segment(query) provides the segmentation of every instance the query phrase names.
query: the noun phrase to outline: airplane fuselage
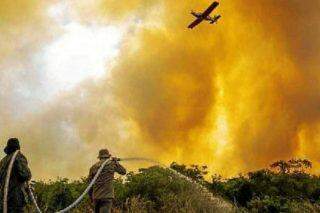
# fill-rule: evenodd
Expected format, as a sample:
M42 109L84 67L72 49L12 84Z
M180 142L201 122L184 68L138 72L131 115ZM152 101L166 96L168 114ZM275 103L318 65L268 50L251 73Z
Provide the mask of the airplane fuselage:
M202 19L208 21L210 21L212 23L216 22L220 17L220 15L215 16L217 15L214 16L214 17L209 16L205 16L205 18L202 13L198 13L193 11L190 13L197 18Z

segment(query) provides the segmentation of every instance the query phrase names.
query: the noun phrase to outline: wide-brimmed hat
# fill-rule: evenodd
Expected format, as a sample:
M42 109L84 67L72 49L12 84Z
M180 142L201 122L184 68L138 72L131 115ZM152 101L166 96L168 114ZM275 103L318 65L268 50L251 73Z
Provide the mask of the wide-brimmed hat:
M99 151L99 155L98 158L109 158L111 156L108 150L106 149L102 149Z
M11 138L7 141L7 145L4 149L4 151L6 154L10 154L16 151L16 150L20 150L20 146L19 141L17 138Z

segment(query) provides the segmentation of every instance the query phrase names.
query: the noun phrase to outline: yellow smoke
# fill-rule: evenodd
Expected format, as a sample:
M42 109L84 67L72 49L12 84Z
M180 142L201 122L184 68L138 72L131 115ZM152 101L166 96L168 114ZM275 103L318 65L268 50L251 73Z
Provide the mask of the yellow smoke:
M317 1L302 2L294 0L281 1L271 0L222 1L218 9L214 12L223 15L218 25L201 24L192 31L186 27L194 19L189 13L190 9L200 11L208 6L209 1L174 1L170 0L156 1L130 1L126 3L110 0L96 1L96 7L90 18L95 17L108 23L121 26L129 23L131 29L125 35L120 55L113 68L111 78L97 82L84 82L75 90L62 95L60 99L49 103L41 113L31 113L17 123L9 120L10 125L3 125L6 130L2 137L15 133L25 141L25 149L38 176L47 178L58 175L69 176L85 175L99 148L106 147L119 156L140 156L153 158L165 163L176 161L182 163L208 164L211 172L216 172L227 176L267 166L275 160L296 157L305 157L315 162L319 160L320 143L318 139L319 129L319 68L320 22L317 16L320 6ZM313 171L317 172L318 164Z
M169 161L174 160L190 163L196 162L209 164L212 170L228 175L266 166L275 160L299 156L307 157L306 153L299 151L302 143L298 136L305 122L310 122L318 117L317 103L319 103L316 66L309 62L318 63L312 57L318 57L315 45L319 44L318 31L319 22L315 14L320 5L315 1L305 5L298 1L270 1L222 2L219 11L223 17L221 23L214 27L203 24L191 32L184 27L191 21L186 11L205 8L208 3L204 1L185 1L181 3L163 0L159 6L162 22L156 27L143 27L138 34L139 38L132 43L140 43L139 49L131 51L130 44L124 48L121 60L114 71L114 84L115 92L124 106L124 110L137 124L145 142L159 148L162 152L158 153L159 158ZM112 8L109 0L105 3ZM300 16L307 13L308 18ZM146 14L149 8L145 8Z

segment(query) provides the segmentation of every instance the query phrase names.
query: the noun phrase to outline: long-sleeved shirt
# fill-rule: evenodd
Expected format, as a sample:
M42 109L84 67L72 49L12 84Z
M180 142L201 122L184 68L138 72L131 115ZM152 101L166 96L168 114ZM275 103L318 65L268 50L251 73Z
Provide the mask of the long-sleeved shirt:
M92 189L89 193L89 196L94 200L100 200L114 198L114 186L113 188L114 173L116 172L122 175L126 175L126 171L125 168L116 161L111 161L109 165L108 163L103 169L96 181ZM100 160L100 161L93 165L90 170L88 180L90 183L93 178L104 161L105 160Z

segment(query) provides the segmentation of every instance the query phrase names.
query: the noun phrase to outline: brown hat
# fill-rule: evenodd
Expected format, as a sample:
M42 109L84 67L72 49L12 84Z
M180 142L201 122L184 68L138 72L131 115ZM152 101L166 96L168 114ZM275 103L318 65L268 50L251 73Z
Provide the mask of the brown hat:
M101 159L102 158L109 158L111 156L108 150L106 149L101 149L99 152L99 156L97 157Z

